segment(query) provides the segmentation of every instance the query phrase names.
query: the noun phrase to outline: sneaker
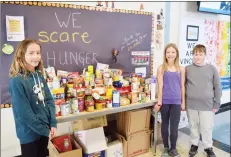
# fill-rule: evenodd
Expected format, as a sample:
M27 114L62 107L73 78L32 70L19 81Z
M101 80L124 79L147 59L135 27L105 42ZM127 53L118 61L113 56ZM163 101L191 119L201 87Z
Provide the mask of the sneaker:
M191 145L190 152L189 150L189 155L190 157L194 157L198 152L198 146L194 145Z
M169 153L169 148L164 148L164 150L161 156L162 157L169 157L168 151Z
M180 157L180 156L177 151L176 149L172 149L169 151L169 155L173 157Z
M215 153L213 152L213 148L206 148L208 149L204 149L204 151L207 156L208 157L216 157Z

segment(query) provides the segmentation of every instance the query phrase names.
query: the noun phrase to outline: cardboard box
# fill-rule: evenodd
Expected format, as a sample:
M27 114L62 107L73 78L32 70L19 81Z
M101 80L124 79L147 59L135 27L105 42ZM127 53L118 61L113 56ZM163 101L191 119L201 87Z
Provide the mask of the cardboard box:
M48 145L49 151L49 157L82 157L82 149L79 144L75 141L73 136L72 135L71 141L73 150L71 151L66 152L62 153L59 153L51 141L50 141Z
M73 131L86 130L100 127L107 126L107 120L106 116L99 116L101 117L87 118L89 119L77 120L72 122L72 129Z
M85 154L89 154L105 150L107 149L107 145L106 140L104 133L103 127L99 127L101 128L94 128L94 129L78 131L74 132L74 135L75 139L80 145L84 151Z
M106 157L123 157L123 145L121 141L117 140L109 143L108 142L107 148L106 152L105 150Z
M149 152L150 146L150 132L149 130L146 130L142 131L131 134L126 138L123 136L119 134L117 134L117 135L119 139L123 144L123 156L126 157L131 157L143 154Z
M151 111L150 109L137 109L139 110L125 111L127 112L118 113L117 116L117 131L122 135L127 137L128 136L133 133L139 132L140 131L149 129L150 125Z
M98 152L93 153L89 154L85 154L85 152L83 157L105 157L105 151L100 151Z
M72 127L72 123L70 122L66 122L64 123L58 123L57 125L57 129L56 136L58 136L66 134L73 132Z

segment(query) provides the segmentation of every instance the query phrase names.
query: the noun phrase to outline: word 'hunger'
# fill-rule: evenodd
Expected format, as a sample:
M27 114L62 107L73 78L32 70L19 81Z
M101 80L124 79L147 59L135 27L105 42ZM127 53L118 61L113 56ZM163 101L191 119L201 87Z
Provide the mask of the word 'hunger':
M54 51L52 52L47 52L47 65L50 65L55 66L56 64L65 65L70 65L72 64L81 65L83 66L95 63L97 63L97 59L96 58L98 54L96 53L77 52L69 52L65 51L64 53L57 53Z

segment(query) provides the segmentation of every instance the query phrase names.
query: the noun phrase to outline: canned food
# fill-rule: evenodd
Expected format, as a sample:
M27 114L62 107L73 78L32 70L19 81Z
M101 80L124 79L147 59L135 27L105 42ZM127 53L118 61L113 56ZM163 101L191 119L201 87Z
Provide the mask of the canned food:
M107 105L107 108L112 108L112 100L108 100L106 101Z
M61 115L60 105L55 105L56 113L56 117L57 117Z
M73 114L77 114L79 112L78 107L78 99L72 99L73 103L72 101L71 107L72 111Z
M107 103L96 103L95 106L96 106L96 110L101 110L105 108L105 104Z
M85 95L91 95L92 93L92 87L91 86L87 86L85 90Z
M146 95L146 93L144 92L140 92L139 95L139 99L138 97L139 102L141 102L145 99Z
M79 112L83 112L84 110L84 99L83 98L79 98L78 101L78 106Z
M89 112L93 112L94 110L94 106L86 106L86 111Z
M148 89L150 89L148 84L145 84L144 88L144 92L146 92L151 91Z
M132 92L137 92L139 88L140 83L138 82L132 82L132 88L131 86L132 90L131 88Z
M70 108L69 104L64 104L60 105L61 112L61 116L68 116L70 113Z

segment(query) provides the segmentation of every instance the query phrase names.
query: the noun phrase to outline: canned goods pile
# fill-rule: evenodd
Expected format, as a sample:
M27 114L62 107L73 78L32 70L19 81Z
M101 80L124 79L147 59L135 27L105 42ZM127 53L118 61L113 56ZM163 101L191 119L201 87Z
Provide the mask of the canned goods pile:
M151 87L150 82L151 84L150 78L144 79L141 74L130 74L130 76L124 77L122 71L118 69L109 69L107 64L103 64L104 68L97 67L94 73L94 67L90 65L85 69L83 71L81 75L79 72L70 72L59 70L58 69L56 74L54 67L49 67L43 71L45 71L44 76L47 80L48 86L53 96L56 107L56 116L67 116L70 114L78 114L81 112L93 112L96 110L101 110L107 108L111 108L123 106L135 103L142 103L150 101L151 90L150 87Z

